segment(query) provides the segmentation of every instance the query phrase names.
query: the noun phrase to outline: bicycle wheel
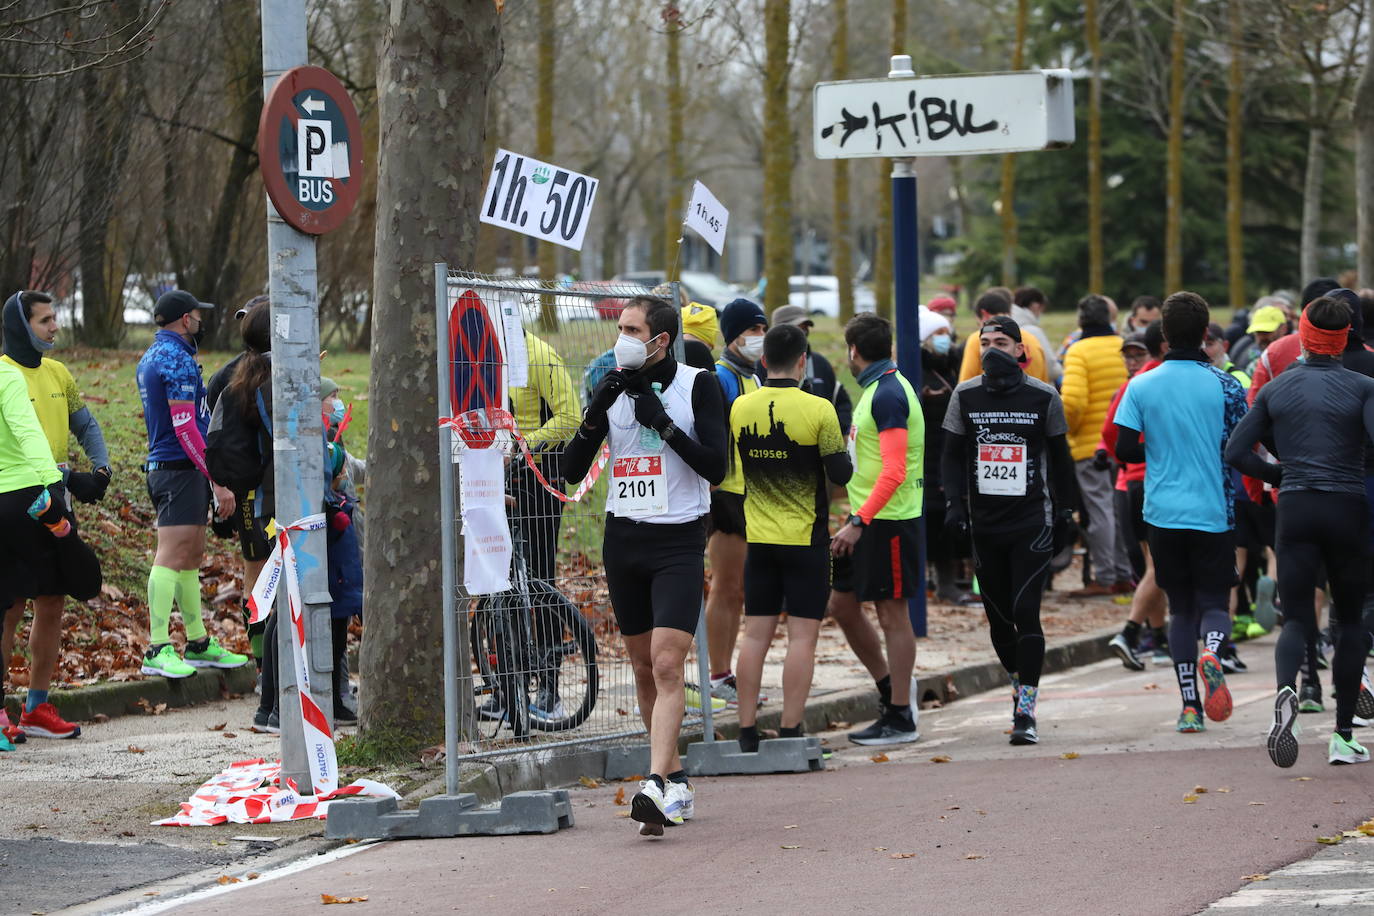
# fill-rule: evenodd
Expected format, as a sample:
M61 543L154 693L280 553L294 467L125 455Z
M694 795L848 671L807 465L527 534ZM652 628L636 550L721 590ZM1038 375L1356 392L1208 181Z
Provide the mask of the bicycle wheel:
M509 725L515 738L528 737L529 725L527 657L528 649L523 627L513 625L523 604L514 592L483 598L471 619L470 631L474 657L483 683L473 688L478 706L478 719L495 723L488 737L494 738L503 725Z
M571 730L583 724L595 706L598 692L598 677L595 634L589 622L569 600L550 584L541 580L530 580L531 623L528 650L534 690L529 709L529 724L537 730L549 732Z

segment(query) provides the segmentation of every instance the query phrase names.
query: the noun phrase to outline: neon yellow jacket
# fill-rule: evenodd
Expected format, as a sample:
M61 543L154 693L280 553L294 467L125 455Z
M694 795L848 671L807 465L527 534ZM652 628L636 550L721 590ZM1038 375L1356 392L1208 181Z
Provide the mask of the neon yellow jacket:
M561 445L571 439L581 422L580 405L576 391L560 357L549 344L527 331L525 337L528 354L528 386L509 389L512 411L521 433L532 450L547 449Z
M54 460L46 437L39 423L29 396L26 380L20 372L10 365L0 364L0 492L9 492L35 486L44 486L62 480L62 475Z

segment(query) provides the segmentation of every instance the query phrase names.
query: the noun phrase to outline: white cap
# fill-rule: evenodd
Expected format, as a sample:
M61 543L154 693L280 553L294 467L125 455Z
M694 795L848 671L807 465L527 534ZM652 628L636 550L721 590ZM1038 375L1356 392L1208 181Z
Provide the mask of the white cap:
M945 317L931 310L926 305L920 305L918 314L920 338L922 343L941 329L950 330L950 323Z

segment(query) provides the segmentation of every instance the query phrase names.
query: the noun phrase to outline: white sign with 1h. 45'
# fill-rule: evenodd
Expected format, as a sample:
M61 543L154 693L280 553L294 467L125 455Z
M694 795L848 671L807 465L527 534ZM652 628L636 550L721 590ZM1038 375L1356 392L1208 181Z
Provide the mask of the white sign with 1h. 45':
M498 148L480 211L480 221L498 226L577 250L581 250L599 180Z
M1059 148L1071 145L1075 137L1071 72L1067 70L1033 70L1002 73L824 82L814 86L813 138L815 155L820 159L874 157L894 158L1001 153Z

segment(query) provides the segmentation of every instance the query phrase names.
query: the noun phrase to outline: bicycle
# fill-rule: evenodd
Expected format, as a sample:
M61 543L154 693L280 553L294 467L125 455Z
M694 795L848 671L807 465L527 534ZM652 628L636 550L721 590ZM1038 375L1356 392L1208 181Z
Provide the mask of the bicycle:
M508 725L516 739L528 739L531 728L544 732L570 731L583 724L595 706L598 692L597 652L594 629L577 607L549 582L529 576L525 559L525 540L518 526L512 526L512 587L509 591L479 599L470 614L470 632L474 659L481 681L473 686L480 720L495 721L489 740Z

